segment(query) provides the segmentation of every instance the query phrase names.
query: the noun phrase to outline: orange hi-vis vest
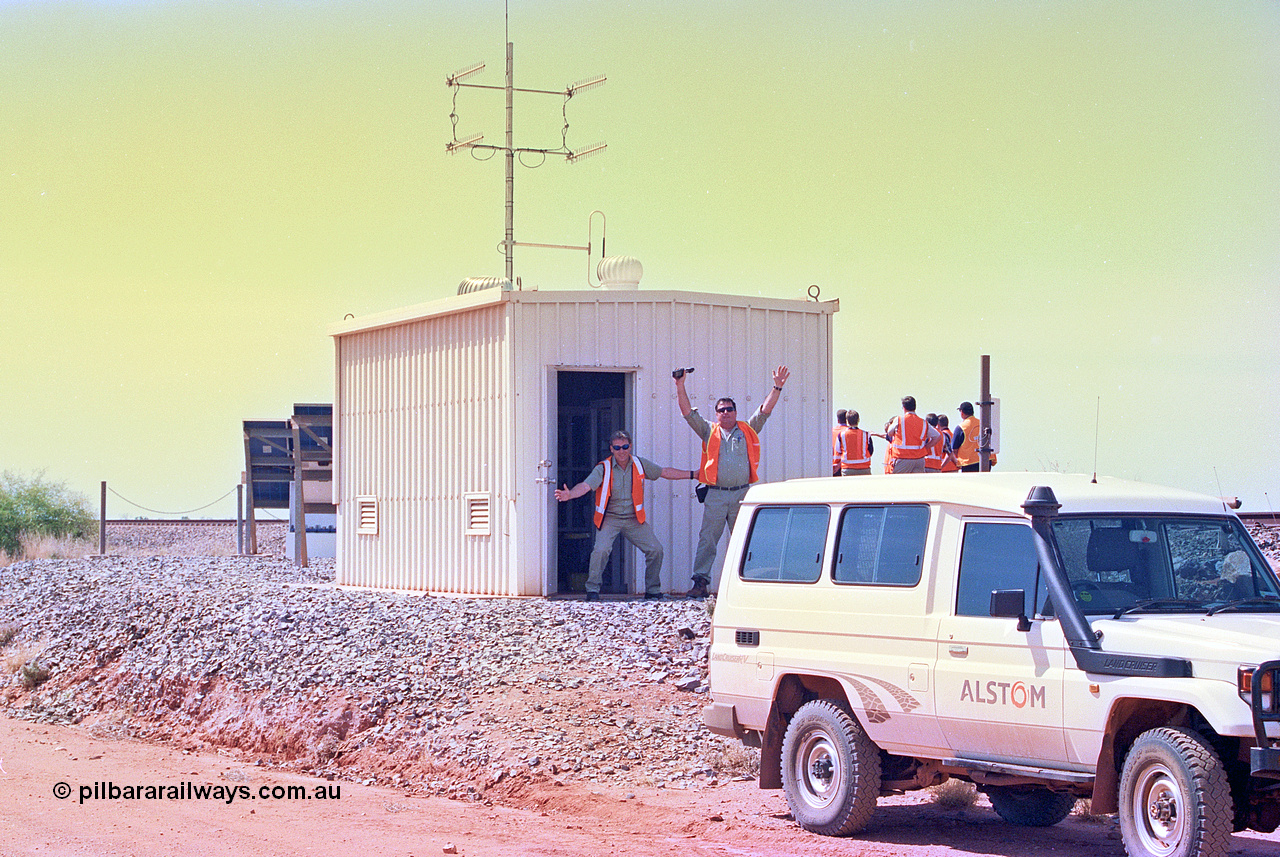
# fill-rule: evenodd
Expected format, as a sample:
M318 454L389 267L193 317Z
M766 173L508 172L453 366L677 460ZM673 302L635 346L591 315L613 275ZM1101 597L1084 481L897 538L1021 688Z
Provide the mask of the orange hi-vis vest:
M842 440L843 432L847 429L847 425L838 424L832 428L832 446L833 450L832 461L833 467L837 468L841 466L843 449Z
M953 440L953 435L949 428L939 430L942 436L944 446L942 459L939 471L944 473L955 472L959 472L959 467L953 456L949 458L944 451L950 448Z
M932 443L928 445L925 457L925 467L927 471L940 472L943 464L946 460L946 456L944 445L946 442L946 436L939 429L939 437Z
M927 433L928 425L925 420L914 413L904 413L899 417L896 433L896 439L893 443L896 457L903 459L920 459L926 456L925 439Z
M602 525L604 516L608 506L611 488L613 464L611 456L602 462L604 469L604 475L602 483L595 491L594 525L598 530ZM644 507L644 471L637 458L633 456L631 461L634 471L631 486L631 495L635 510L637 522L643 524L646 517Z
M702 456L699 471L699 481L704 484L715 486L718 474L718 459L721 441L722 431L718 423L711 425L711 432L703 447ZM747 447L749 467L749 485L758 481L758 466L760 458L760 443L758 435L746 422L738 421L737 426L743 433L747 441Z
M869 436L866 431L856 427L846 427L844 434L844 451L841 463L842 469L865 469L870 467L871 456L868 450L868 442Z
M963 431L964 437L960 447L956 452L957 461L962 466L966 466L979 463L979 435L981 427L980 421L975 416L967 416L960 421L959 428Z

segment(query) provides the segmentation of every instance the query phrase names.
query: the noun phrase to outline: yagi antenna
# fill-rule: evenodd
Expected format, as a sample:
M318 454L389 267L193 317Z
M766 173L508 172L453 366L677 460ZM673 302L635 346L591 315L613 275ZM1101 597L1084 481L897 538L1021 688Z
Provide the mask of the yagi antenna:
M467 78L483 70L486 64L482 61L465 68L461 69L446 77L446 86L455 86L462 80Z
M582 159L598 153L602 151L607 147L605 143L601 142L568 153L567 158L568 162L576 162Z
M571 97L579 91L583 91L601 86L605 83L607 79L605 75L601 74L594 77L582 80L569 85L566 89L566 96Z
M519 89L514 86L513 57L513 43L506 41L506 81L503 87L463 82L485 68L483 61L461 69L446 77L446 86L454 90L454 108L450 115L453 128L453 139L446 144L446 153L454 153L463 149L470 149L474 157L477 150L504 153L506 165L505 236L502 245L505 255L505 275L508 282L515 284L513 257L513 248L519 244L514 238L514 166L517 156L525 154L545 155L562 155L568 163L573 163L604 150L607 146L603 142L573 150L567 144L568 129L567 104L577 93L602 86L608 80L603 74L578 81L559 91L531 89ZM515 146L513 142L513 96L515 92L561 96L564 101L562 112L564 120L561 145L557 147L527 148ZM505 146L482 143L483 135L474 135L463 138L458 137L457 97L463 88L501 90L505 92L506 101ZM556 247L564 245L537 244L528 246ZM565 246L564 249L585 249ZM540 163L524 166L540 166Z
M478 143L483 140L483 134L474 134L460 140L456 140L446 144L446 151L451 154L463 148L472 148Z

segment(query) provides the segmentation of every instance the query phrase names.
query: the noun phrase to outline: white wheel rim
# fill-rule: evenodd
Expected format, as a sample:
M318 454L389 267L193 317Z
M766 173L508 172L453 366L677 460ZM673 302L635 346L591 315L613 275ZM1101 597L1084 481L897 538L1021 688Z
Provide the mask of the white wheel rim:
M827 734L814 730L805 736L795 758L795 773L802 797L807 804L815 808L824 808L833 802L839 793L843 778L843 773L837 747Z
M1187 826L1186 811L1177 780L1171 771L1163 765L1152 765L1144 770L1138 780L1133 795L1132 813L1138 836L1148 852L1157 855L1167 855L1175 851L1186 834Z

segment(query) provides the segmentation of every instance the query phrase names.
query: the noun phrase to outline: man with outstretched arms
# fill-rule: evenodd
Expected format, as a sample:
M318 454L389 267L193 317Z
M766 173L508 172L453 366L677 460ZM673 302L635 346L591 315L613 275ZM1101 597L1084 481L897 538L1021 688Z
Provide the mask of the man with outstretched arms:
M749 485L757 481L760 456L759 432L777 403L789 375L788 367L780 365L772 371L773 385L762 403L747 421L739 421L736 404L732 398L722 397L715 402L716 418L711 423L690 405L683 375L675 378L678 403L681 414L702 441L702 457L698 475L699 482L708 487L704 503L704 511L692 575L693 586L688 593L689 597L707 597L718 543L726 525L732 526Z
M590 558L586 594L587 601L598 601L604 571L618 533L643 553L646 563L646 599L662 599L660 574L664 556L663 548L646 519L643 482L661 477L672 480L695 478L695 472L660 466L631 453L632 441L628 432L617 430L610 438L611 455L596 466L586 478L571 489L566 486L554 491L556 500L564 502L595 491L594 525L598 530Z

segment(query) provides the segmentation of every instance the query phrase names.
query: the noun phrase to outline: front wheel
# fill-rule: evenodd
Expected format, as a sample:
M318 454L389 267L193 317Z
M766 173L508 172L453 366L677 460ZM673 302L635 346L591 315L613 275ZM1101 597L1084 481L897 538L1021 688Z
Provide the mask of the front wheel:
M1216 752L1195 732L1178 728L1162 727L1142 733L1132 745L1125 758L1120 786L1119 820L1126 852L1132 857L1224 857L1228 851L1233 815L1233 805L1226 771Z
M879 751L857 722L844 707L830 700L816 700L804 704L792 718L784 737L782 749L783 784L788 803L797 823L807 830L824 835L837 836L853 833L865 826L874 810L880 792L881 774Z
M1068 816L1074 807L1076 799L1073 795L1054 791L1044 787L1032 786L991 786L986 789L986 793L994 809L1001 818L1010 823L1021 826L1042 827L1055 825Z

